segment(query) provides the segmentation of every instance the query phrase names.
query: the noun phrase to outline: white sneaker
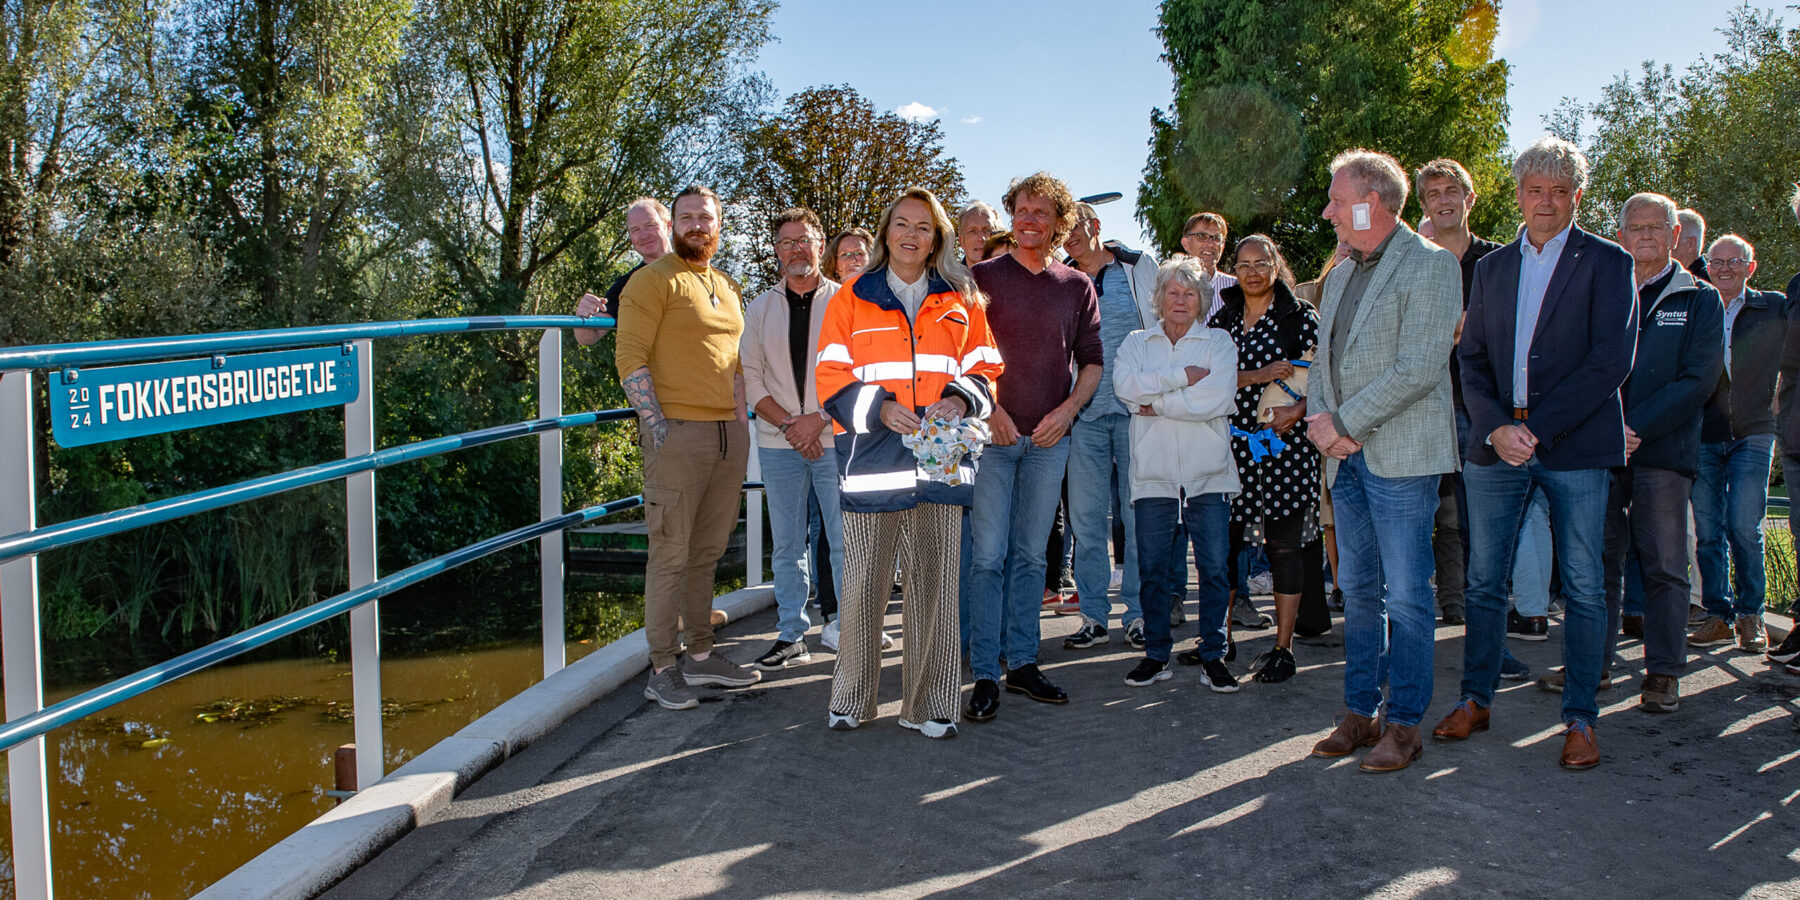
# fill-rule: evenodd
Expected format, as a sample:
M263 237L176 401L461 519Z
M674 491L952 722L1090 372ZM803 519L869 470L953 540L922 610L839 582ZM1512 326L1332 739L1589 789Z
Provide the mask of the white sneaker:
M920 732L928 738L937 739L945 739L957 737L957 725L949 720L933 719L917 723L901 718L898 723L903 727Z
M833 730L844 731L856 729L861 724L855 716L828 711L828 729Z
M839 650L839 625L838 620L834 618L821 629L821 645L835 653Z
M1122 566L1113 566L1110 573L1109 580L1109 590L1115 590L1121 589L1124 575L1124 571Z
M1257 595L1271 594L1273 590L1272 574L1268 573L1262 573L1248 579L1247 585L1250 594Z
M884 650L893 648L894 640L887 632L881 632L881 645Z

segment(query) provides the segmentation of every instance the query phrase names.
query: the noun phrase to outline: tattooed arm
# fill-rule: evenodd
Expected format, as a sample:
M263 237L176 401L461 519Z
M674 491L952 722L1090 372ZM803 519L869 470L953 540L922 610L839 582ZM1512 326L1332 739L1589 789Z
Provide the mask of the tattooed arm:
M636 412L640 420L649 431L653 449L660 449L667 437L668 427L655 392L648 366L638 368L627 374L622 383L628 400Z

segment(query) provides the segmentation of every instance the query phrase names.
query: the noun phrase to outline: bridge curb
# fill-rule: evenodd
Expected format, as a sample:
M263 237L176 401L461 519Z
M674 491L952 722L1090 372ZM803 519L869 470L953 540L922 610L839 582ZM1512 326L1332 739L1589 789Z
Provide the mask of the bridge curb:
M329 811L196 895L196 900L308 900L318 896L412 830L434 818L459 793L491 769L647 669L648 645L642 628L619 639L532 686L397 769L380 782ZM734 623L774 604L772 584L742 589L716 598L713 607L725 611Z

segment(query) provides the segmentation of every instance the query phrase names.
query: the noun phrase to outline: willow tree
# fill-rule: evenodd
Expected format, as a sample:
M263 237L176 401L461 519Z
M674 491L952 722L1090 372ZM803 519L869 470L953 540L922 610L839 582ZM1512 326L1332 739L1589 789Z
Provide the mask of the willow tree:
M1175 103L1153 112L1150 153L1139 192L1140 217L1164 252L1177 250L1182 225L1193 212L1212 209L1226 216L1235 234L1264 230L1286 246L1297 265L1308 266L1330 252L1331 228L1317 216L1326 203L1327 163L1341 150L1361 146L1388 152L1410 168L1444 155L1460 160L1473 172L1480 193L1505 196L1503 154L1507 64L1491 57L1498 9L1488 0L1164 0L1158 28L1175 81ZM1503 203L1478 204L1474 227L1482 233L1508 217Z
M441 55L446 112L457 127L465 156L445 169L449 200L430 213L438 222L434 240L481 312L500 313L539 307L532 283L639 194L669 197L683 180L715 172L734 152L734 125L762 99L762 83L746 66L770 36L771 0L427 0L429 26L422 34L421 53Z

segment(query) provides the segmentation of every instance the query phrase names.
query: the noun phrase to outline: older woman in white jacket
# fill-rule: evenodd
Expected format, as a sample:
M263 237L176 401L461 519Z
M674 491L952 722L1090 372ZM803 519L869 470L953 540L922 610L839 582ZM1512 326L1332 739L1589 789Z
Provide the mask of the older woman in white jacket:
M1185 580L1185 554L1176 540L1178 528L1190 537L1197 569L1200 639L1196 648L1181 655L1181 662L1201 665L1202 679L1215 692L1234 692L1239 686L1225 665L1228 591L1226 571L1230 498L1240 487L1227 429L1237 385L1237 347L1229 335L1196 320L1212 303L1211 282L1195 260L1183 258L1160 267L1153 296L1159 327L1132 332L1118 350L1113 377L1117 397L1135 412L1131 429L1130 499L1135 518L1145 631L1145 658L1127 675L1126 684L1143 687L1168 678L1171 651L1170 600Z

